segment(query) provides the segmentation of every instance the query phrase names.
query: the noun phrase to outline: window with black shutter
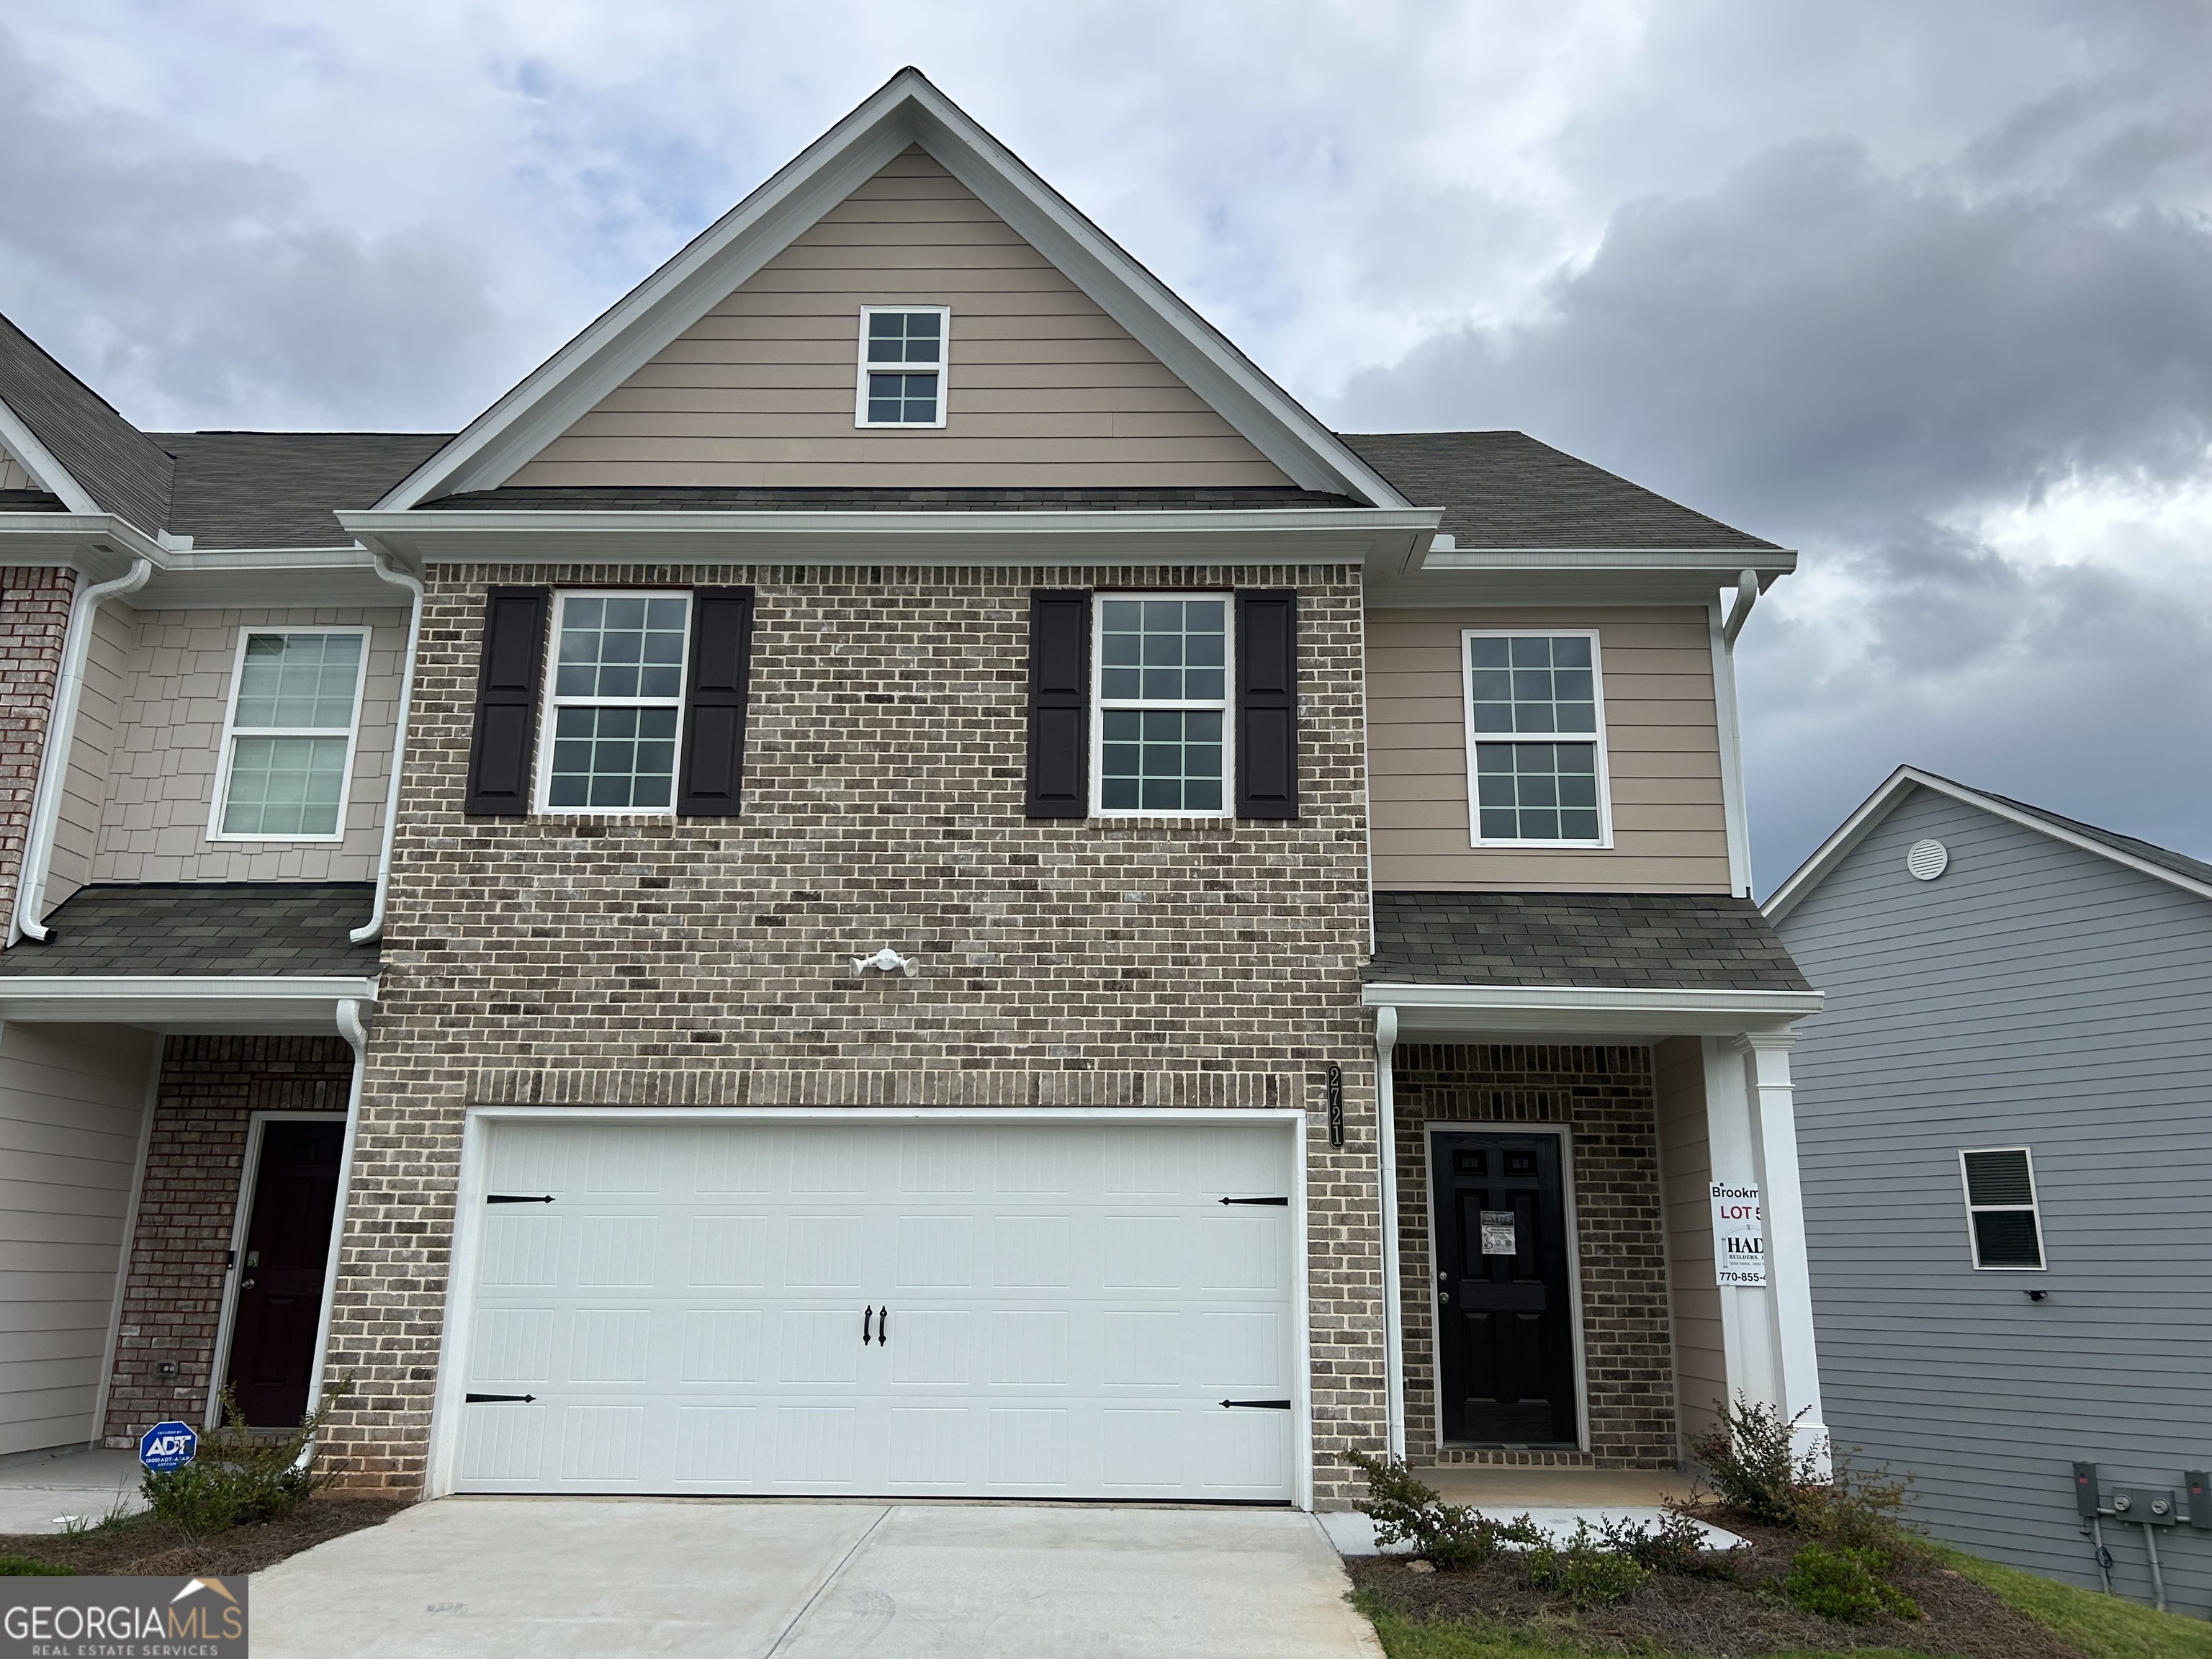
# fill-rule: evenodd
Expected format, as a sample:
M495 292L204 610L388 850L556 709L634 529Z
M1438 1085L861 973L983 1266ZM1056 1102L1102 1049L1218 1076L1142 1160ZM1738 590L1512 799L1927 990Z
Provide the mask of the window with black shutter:
M543 586L490 589L486 601L465 811L475 815L522 816L528 813L541 670L550 595Z

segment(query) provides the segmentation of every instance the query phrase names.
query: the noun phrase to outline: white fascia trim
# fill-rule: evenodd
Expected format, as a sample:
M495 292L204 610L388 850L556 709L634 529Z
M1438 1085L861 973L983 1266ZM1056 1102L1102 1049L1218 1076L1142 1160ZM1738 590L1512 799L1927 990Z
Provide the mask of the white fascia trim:
M11 453L46 490L59 498L70 514L94 515L102 512L96 503L7 404L0 401L0 445Z
M2212 900L2212 885L2068 830L1973 790L1910 766L1900 766L1769 898L1762 908L1771 923L1781 921L1917 787L1931 790L2195 895Z
M0 514L0 568L65 565L99 582L125 574L137 558L148 559L158 572L167 568L176 556L159 541L114 514L94 513Z
M593 322L387 494L378 507L400 511L442 494L495 488L906 147L919 143L1214 406L1301 486L1345 492L1382 507L1404 507L1407 501L1185 305L914 70L906 68Z
M818 513L368 511L341 513L340 523L364 543L409 564L498 562L542 563L623 556L648 563L700 560L827 564L900 563L959 566L1085 562L1276 563L1298 558L1360 562L1392 556L1431 533L1443 509L1357 507L1208 511Z
M294 975L167 976L164 975L0 975L0 1010L16 1001L36 1000L44 1002L144 1000L178 1002L250 1000L297 1002L346 999L373 1003L378 981L370 978ZM14 949L34 951L44 947L31 944Z
M1461 546L1447 551L1429 551L1418 565L1424 571L1588 570L1653 570L1710 572L1730 582L1746 568L1756 570L1765 581L1796 570L1799 556L1794 550L1746 552L1741 550L1677 550L1659 548L1568 549L1522 548L1480 549Z
M1826 1000L1819 991L1763 991L1717 988L1537 987L1371 983L1362 988L1363 1006L1395 1008L1401 1018L1401 1042L1414 1030L1447 1029L1464 1023L1488 1030L1662 1035L1719 1034L1752 1029L1778 1029L1820 1012Z

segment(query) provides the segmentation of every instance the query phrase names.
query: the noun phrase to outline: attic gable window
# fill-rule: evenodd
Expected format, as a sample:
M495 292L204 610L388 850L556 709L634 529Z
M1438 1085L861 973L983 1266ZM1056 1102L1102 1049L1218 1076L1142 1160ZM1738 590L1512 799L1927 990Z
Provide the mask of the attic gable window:
M856 419L858 427L945 427L950 308L933 306L869 307L861 307Z
M1968 1212L1974 1267L1978 1269L2042 1270L2045 1267L2030 1149L2023 1148L1962 1150L1960 1158Z

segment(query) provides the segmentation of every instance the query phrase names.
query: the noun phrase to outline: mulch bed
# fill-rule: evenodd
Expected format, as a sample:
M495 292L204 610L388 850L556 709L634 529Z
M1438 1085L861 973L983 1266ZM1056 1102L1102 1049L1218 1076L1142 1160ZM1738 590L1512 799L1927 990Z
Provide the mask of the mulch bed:
M235 1527L193 1544L149 1515L80 1534L0 1534L0 1555L15 1555L73 1568L82 1575L176 1577L243 1575L260 1571L318 1544L382 1522L410 1504L404 1500L319 1495L280 1520Z
M2081 1652L1979 1585L1929 1559L1907 1559L1889 1580L1917 1604L1924 1618L1914 1621L1883 1615L1860 1625L1830 1620L1795 1608L1781 1597L1779 1583L1805 1540L1801 1535L1746 1524L1721 1514L1700 1516L1744 1538L1751 1547L1733 1552L1734 1581L1663 1575L1625 1603L1582 1608L1522 1585L1515 1558L1507 1553L1477 1569L1419 1573L1402 1557L1352 1558L1345 1562L1355 1585L1392 1611L1413 1620L1493 1622L1621 1652L1651 1647L1728 1659L1788 1650L1883 1647L1965 1659L2083 1659Z

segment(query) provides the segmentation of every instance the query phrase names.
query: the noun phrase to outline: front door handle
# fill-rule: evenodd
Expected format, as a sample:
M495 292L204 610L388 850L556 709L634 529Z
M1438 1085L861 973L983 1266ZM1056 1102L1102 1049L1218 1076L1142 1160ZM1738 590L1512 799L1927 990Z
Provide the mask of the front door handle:
M1451 1299L1449 1291L1439 1291L1438 1299L1440 1304L1449 1304Z
M246 1278L241 1282L241 1289L247 1290L254 1288L256 1282L252 1278Z

